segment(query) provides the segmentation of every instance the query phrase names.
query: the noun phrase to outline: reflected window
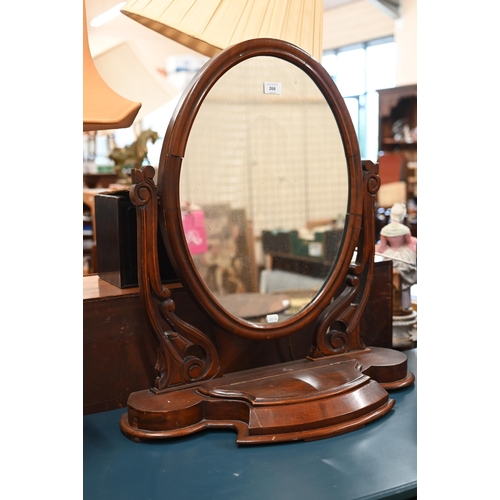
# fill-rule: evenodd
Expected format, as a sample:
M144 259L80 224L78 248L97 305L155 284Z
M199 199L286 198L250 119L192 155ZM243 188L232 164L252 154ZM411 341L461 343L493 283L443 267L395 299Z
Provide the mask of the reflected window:
M323 55L322 64L336 83L340 92L344 98L352 119L359 141L362 158L376 162L378 157L378 89L389 88L396 86L396 69L397 57L396 44L392 37L380 39L327 51Z

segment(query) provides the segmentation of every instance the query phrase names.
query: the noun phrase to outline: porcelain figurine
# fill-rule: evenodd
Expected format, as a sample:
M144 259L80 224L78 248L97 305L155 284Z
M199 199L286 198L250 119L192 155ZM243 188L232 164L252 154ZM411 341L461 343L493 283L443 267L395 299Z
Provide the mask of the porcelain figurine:
M389 224L383 227L380 233L380 241L375 248L375 252L389 259L393 260L393 271L396 276L393 282L396 288L395 293L394 309L400 309L400 312L411 310L411 286L417 282L417 238L412 236L409 228L403 223L406 213L406 208L404 204L397 203L391 208L390 215L390 220Z

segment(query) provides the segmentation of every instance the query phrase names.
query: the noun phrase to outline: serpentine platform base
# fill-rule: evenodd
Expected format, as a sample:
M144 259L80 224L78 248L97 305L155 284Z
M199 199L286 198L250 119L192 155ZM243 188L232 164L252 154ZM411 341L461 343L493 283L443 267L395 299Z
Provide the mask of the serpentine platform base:
M361 427L387 413L395 405L386 390L409 386L414 380L413 374L408 371L406 354L394 350L379 348L370 349L317 359L307 359L234 373L198 384L156 393L152 390L139 391L130 395L128 402L128 414L123 415L121 422L122 433L134 441L180 437L208 428L228 427L237 430L237 444L271 443L295 440L314 440L347 432Z

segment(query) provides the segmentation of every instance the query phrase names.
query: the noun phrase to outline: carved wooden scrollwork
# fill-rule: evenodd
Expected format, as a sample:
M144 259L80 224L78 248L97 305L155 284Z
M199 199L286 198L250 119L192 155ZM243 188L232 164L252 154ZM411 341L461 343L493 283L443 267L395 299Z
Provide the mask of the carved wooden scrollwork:
M158 199L154 182L155 169L149 165L132 171L133 186L130 191L130 198L137 208L138 254L141 265L139 271L139 282L142 300L150 326L156 334L158 341L158 349L157 362L155 367L159 374L155 382L155 391L161 391L171 387L216 377L219 370L218 356L215 347L208 337L193 326L177 317L175 313L175 305L169 289L161 283L157 249Z
M359 321L370 292L370 280L366 278L373 272L373 266L374 248L371 237L366 238L365 234L372 235L374 230L374 198L380 185L380 180L378 174L378 166L369 161L363 161L363 188L367 194L364 198L364 202L361 226L356 249L356 259L350 267L345 280L345 287L341 294L333 300L319 319L315 331L316 344L311 348L310 354L312 358L340 354L365 347L359 333Z

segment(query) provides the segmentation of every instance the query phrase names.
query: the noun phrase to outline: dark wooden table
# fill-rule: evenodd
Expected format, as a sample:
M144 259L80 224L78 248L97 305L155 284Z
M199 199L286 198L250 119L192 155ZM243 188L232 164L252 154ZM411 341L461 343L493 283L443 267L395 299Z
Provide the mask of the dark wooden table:
M293 500L316 499L366 500L385 499L400 500L417 498L417 381L413 386L390 393L396 404L388 414L358 430L330 438L316 441L237 447L232 430L209 430L180 439L139 443L128 440L120 431L119 421L124 409L108 411L83 417L83 476L84 498L93 500L126 499L225 500ZM406 352L412 372L417 376L417 349Z
M245 319L261 318L266 316L280 313L286 310L290 305L290 300L286 294L243 293L221 295L215 294L216 298L223 307L229 312L235 316Z

